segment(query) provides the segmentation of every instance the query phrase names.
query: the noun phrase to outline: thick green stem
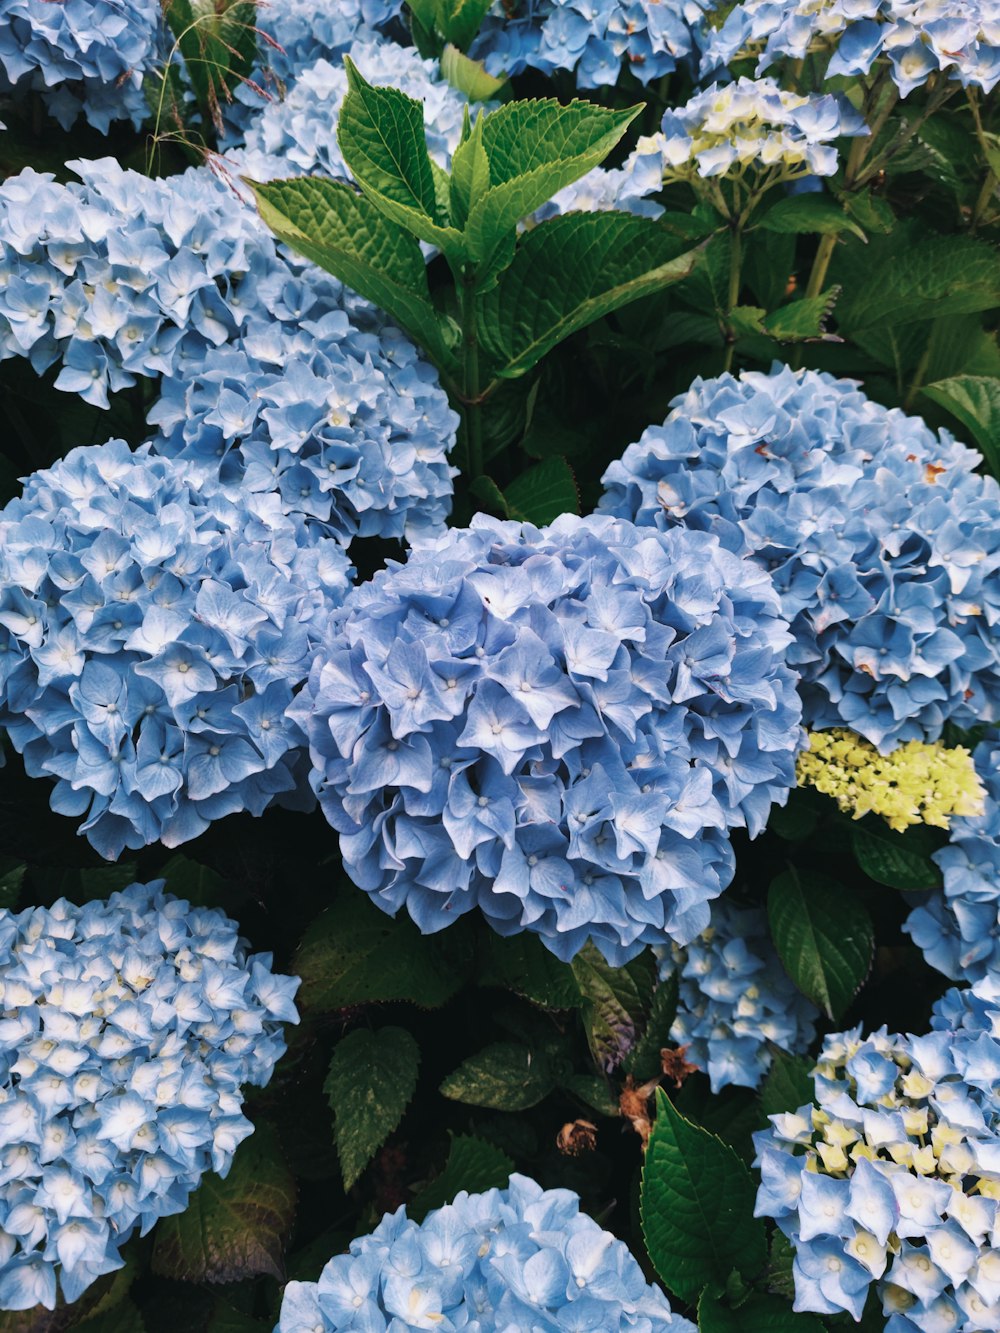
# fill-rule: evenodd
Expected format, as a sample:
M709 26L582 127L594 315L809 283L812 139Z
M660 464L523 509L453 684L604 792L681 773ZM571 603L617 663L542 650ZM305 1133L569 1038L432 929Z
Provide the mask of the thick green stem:
M463 404L468 472L472 480L483 474L482 422L482 407L480 392L479 346L476 319L475 290L475 273L465 273L462 278L460 289L464 374L463 393Z
M817 248L805 293L806 298L814 298L820 294L823 289L838 237L834 232L822 236ZM868 140L859 136L852 143L845 169L844 184L844 192L853 190L858 173L864 161Z
M724 371L730 371L733 363L736 335L729 320L731 313L738 303L741 285L742 265L742 223L737 219L731 226L729 279L727 301L727 319L725 331L726 347L724 362Z

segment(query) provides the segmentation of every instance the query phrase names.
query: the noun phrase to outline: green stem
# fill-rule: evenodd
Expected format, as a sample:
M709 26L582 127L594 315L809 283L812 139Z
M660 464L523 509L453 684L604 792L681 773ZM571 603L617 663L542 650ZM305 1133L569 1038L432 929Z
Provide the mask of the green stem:
M724 371L730 371L733 363L735 347L736 335L729 321L729 316L738 303L741 282L742 260L742 222L738 219L733 222L731 229L730 252L730 268L727 301L727 318L725 334L727 344L724 361Z
M470 481L478 477L483 473L482 420L481 416L479 350L476 317L475 288L475 272L466 272L462 277L460 292L464 369L463 397L467 458Z
M969 233L975 233L997 188L998 182L997 174L989 168L973 209L970 219Z
M914 371L912 380L904 401L904 410L911 411L916 400L923 386L934 349L936 345L936 335L938 331L938 322L934 321L931 326L926 345Z

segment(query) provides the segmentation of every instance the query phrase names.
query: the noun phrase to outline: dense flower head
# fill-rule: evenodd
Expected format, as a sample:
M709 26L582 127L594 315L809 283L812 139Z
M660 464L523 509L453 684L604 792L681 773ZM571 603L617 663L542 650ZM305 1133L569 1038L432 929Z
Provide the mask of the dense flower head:
M704 0L516 0L515 5L496 0L468 53L482 62L493 76L516 75L529 68L551 75L557 70L573 71L580 89L616 84L624 65L645 85L660 78L684 63L697 51L696 31L703 20Z
M891 1333L966 1332L995 1329L1000 1321L1000 1106L995 1095L1000 1045L989 1029L972 1032L937 1030L925 1036L899 1036L882 1029L863 1039L860 1028L827 1038L815 1072L815 1104L770 1117L772 1127L754 1136L761 1179L755 1213L775 1219L794 1247L795 1310L831 1314L844 1310L859 1321L869 1285L876 1281Z
M762 908L736 906L726 894L711 904L711 925L687 946L672 945L658 950L661 982L675 975L678 983L678 1009L669 1037L685 1048L685 1060L708 1073L715 1094L728 1085L757 1088L771 1066L775 1049L797 1054L807 1049L814 1036L818 1010L795 987L782 966L770 937L766 913Z
M749 53L758 55L758 75L783 58L799 60L814 52L832 52L826 71L827 77L868 75L877 61L884 60L902 98L937 75L989 93L1000 79L1000 4L995 0L964 0L957 6L948 0L743 0L732 9L716 32L708 28L702 68L711 71Z
M824 732L810 732L808 748L797 757L797 779L800 786L811 786L836 800L841 810L858 819L871 812L879 815L898 833L918 822L947 829L954 818L983 814L985 793L975 768L971 752L961 746L947 747L940 742L907 741L883 757L870 743L849 730L837 728Z
M341 600L350 583L347 558L338 542L309 534L302 519L284 514L277 495L257 492L233 501L187 466L113 440L104 446L77 448L54 466L28 477L22 495L0 511L0 727L22 755L29 775L57 779L50 803L60 813L84 817L80 830L107 859L159 839L171 847L198 835L216 818L246 809L257 815L279 795L296 793L303 735L284 715L293 691L308 674L322 611Z
M782 655L789 638L768 579L754 564L727 553L709 534L642 532L626 521L565 515L545 529L477 517L470 529L453 531L357 588L339 613L292 713L308 732L316 784L325 813L339 833L347 872L388 913L405 906L423 932L439 930L477 905L500 934L535 931L552 951L567 960L591 938L611 962L624 962L648 943L689 940L708 924L708 903L729 881L733 869L727 829L761 830L772 802L786 797L799 738L797 698Z
M356 535L393 537L442 525L450 506L453 473L446 460L458 423L432 366L421 358L414 344L369 305L317 269L281 252L256 212L206 166L168 179L150 179L106 160L70 163L84 183L64 185L28 169L0 184L0 357L27 356L37 372L61 362L55 385L99 406L140 377L161 377L162 395L149 414L164 436L157 448L193 462L239 491L279 490L286 508L346 541Z
M184 1211L190 1194L209 1170L226 1175L238 1144L254 1131L242 1111L244 1085L265 1086L285 1048L281 1024L299 1021L293 999L299 979L273 974L271 954L250 955L235 923L217 909L195 907L164 892L161 880L78 906L61 899L51 907L0 913L0 984L4 1009L0 1027L0 1309L55 1308L58 1284L71 1303L99 1276L124 1266L118 1251L136 1228L145 1234L160 1217Z
M0 91L38 92L65 129L71 126L82 110L91 124L106 133L112 120L129 119L138 126L148 113L142 86L142 76L156 65L161 53L161 5L154 0L0 0Z
M627 1246L579 1209L579 1196L565 1189L544 1190L529 1178L514 1174L507 1187L479 1194L459 1193L452 1203L432 1212L420 1224L406 1217L405 1206L384 1217L374 1232L351 1242L349 1252L332 1258L316 1283L290 1281L285 1289L276 1333L339 1333L351 1329L461 1329L468 1333L498 1333L502 1330L600 1330L604 1333L696 1333L692 1324L674 1313L659 1288L649 1285Z
M319 60L338 60L359 37L375 36L399 18L403 0L336 0L332 3L318 3L314 0L267 0L258 10L257 26L264 36L259 48L262 61L273 75L290 87L304 70Z
M815 731L846 725L886 752L908 739L935 740L949 719L964 727L1000 717L1000 486L974 471L980 456L943 431L935 433L920 419L870 401L854 382L775 365L771 371L696 380L688 392L677 397L664 424L650 427L607 471L601 509L661 530L678 524L714 532L730 549L751 551L771 572L797 642L787 660L800 675L806 725Z
M743 79L721 86L716 85L693 96L685 106L665 111L659 133L646 143L661 153L663 180L669 181L751 173L756 181L762 176L777 183L809 176L828 176L837 172L838 156L833 142L841 136L867 134L865 123L844 97L830 94L804 95L783 90L773 79Z
M985 796L981 813L956 817L952 822L948 845L932 855L943 877L943 890L932 891L912 910L904 927L932 966L952 979L974 981L992 973L1000 974L1000 738L994 731L973 750L973 762Z

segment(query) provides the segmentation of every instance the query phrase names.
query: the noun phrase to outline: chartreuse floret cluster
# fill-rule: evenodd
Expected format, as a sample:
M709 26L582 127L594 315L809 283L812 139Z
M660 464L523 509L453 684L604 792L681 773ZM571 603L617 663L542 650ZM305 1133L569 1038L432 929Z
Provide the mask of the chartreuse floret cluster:
M809 733L809 745L797 759L797 779L800 786L809 786L836 799L840 809L858 819L869 813L879 814L896 832L921 822L947 830L956 817L973 817L983 814L985 794L976 772L971 752L961 746L946 747L940 742L907 741L883 757L871 744L852 732L838 727L829 731Z
M771 573L796 640L788 661L800 676L805 724L814 731L847 726L887 753L906 739L936 740L948 719L967 728L1000 715L1000 486L975 471L980 456L944 432L934 433L921 419L871 401L850 381L776 365L770 371L696 380L688 392L677 397L664 424L650 427L607 471L600 509L659 531L682 525L714 533L733 551L748 551Z
M83 819L79 830L108 859L158 840L172 847L202 833L213 819L245 810L258 814L276 798L294 796L303 736L284 713L293 691L308 674L322 612L341 601L352 573L340 544L310 533L301 519L286 515L274 492L232 500L180 463L115 442L76 450L55 465L28 478L22 495L0 511L0 727L20 753L30 776L54 779L53 809Z
M1000 971L1000 742L994 729L973 751L975 769L985 794L980 812L960 815L951 822L949 845L932 855L942 873L943 891L933 890L911 912L904 927L923 952L929 964L955 980L975 980Z
M775 1219L794 1248L795 1310L830 1314L845 1310L859 1320L870 1284L877 1283L889 1333L919 1333L946 1329L961 1333L993 1329L1000 1323L1000 1135L996 1083L1000 1060L994 984L977 986L970 1003L953 991L941 1003L935 1031L926 1036L895 1036L883 1029L864 1039L859 1029L827 1038L815 1072L815 1103L791 1114L771 1115L771 1127L755 1136L761 1179L755 1212ZM971 1021L957 1031L946 1028L963 1010Z
M528 1178L514 1174L507 1188L479 1194L460 1192L452 1203L431 1213L420 1225L406 1217L404 1206L384 1218L372 1233L351 1242L349 1253L332 1257L316 1283L291 1281L286 1287L276 1333L340 1333L352 1329L461 1329L473 1333L537 1329L615 1333L695 1333L693 1324L673 1313L663 1292L648 1283L626 1245L579 1210L579 1197L566 1189L545 1190Z
M786 798L800 737L794 680L782 661L788 638L769 579L753 563L732 555L707 533L641 531L621 520L564 516L545 529L477 516L472 526L420 547L355 590L331 626L304 690L289 712L308 731L317 789L326 816L339 833L347 872L388 913L404 907L424 932L437 931L477 906L502 935L532 930L560 957L570 959L589 938L617 965L667 936L686 943L708 925L708 904L732 878L728 828L762 829L773 801Z
M739 907L726 894L711 905L711 925L690 944L659 949L661 982L676 975L678 984L677 1013L670 1032L671 1040L685 1047L685 1060L707 1072L715 1094L728 1085L757 1088L770 1068L775 1048L795 1054L805 1051L813 1039L818 1011L796 988L785 971L771 941L766 914L762 909Z
M989 93L1000 79L1000 6L996 0L964 0L958 7L943 0L743 0L732 9L718 30L707 29L702 69L710 71L748 54L758 54L758 75L783 58L799 60L815 52L831 53L825 76L868 76L877 62L884 61L902 98L937 77Z
M249 955L235 924L216 909L196 908L163 892L161 883L135 884L106 900L0 913L0 1282L0 1309L55 1308L58 1290L71 1303L99 1276L124 1266L119 1250L135 1229L146 1233L160 1217L180 1213L208 1170L226 1175L238 1144L254 1130L242 1112L243 1085L266 1085L285 1047L281 1024L299 1021L293 999L299 980L272 974L270 954Z

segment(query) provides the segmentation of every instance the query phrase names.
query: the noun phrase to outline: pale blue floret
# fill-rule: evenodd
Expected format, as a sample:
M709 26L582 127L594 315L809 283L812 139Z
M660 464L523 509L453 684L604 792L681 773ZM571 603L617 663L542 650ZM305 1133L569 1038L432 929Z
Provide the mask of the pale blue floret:
M601 509L660 531L680 525L713 532L732 550L750 552L771 572L796 641L787 660L800 675L805 724L813 730L847 725L886 753L905 739L936 740L948 720L967 727L1000 716L1000 486L974 471L980 456L944 432L933 433L921 419L869 401L854 382L775 365L771 370L697 381L675 400L664 424L650 427L607 471Z
M276 1333L343 1333L352 1330L462 1329L469 1333L540 1329L569 1333L599 1330L603 1333L696 1333L691 1322L673 1313L661 1289L648 1285L638 1264L624 1243L579 1210L579 1197L567 1189L544 1190L529 1178L512 1174L508 1188L477 1194L462 1192L419 1224L406 1217L405 1206L385 1216L373 1233L352 1241L348 1253L331 1258L316 1283L292 1281L285 1288Z
M244 1085L265 1086L285 1048L282 1023L299 1021L294 1001L299 979L272 974L270 954L250 955L235 923L216 909L198 908L164 893L162 880L78 906L61 899L51 907L0 913L0 992L4 1001L0 1036L0 1309L55 1308L57 1288L72 1303L101 1275L124 1266L119 1251L135 1229L145 1235L160 1217L182 1212L206 1172L228 1173L236 1146L254 1130L242 1112Z
M727 829L745 826L755 835L790 786L800 734L793 677L782 662L788 638L768 577L706 534L642 532L626 521L565 515L545 530L477 517L469 530L454 530L357 588L332 622L308 685L289 712L309 733L315 784L326 815L339 833L347 872L388 913L404 906L424 932L437 931L477 905L500 934L535 931L552 951L568 960L591 938L612 962L622 963L648 943L688 942L709 924L708 904L730 881L733 865Z

